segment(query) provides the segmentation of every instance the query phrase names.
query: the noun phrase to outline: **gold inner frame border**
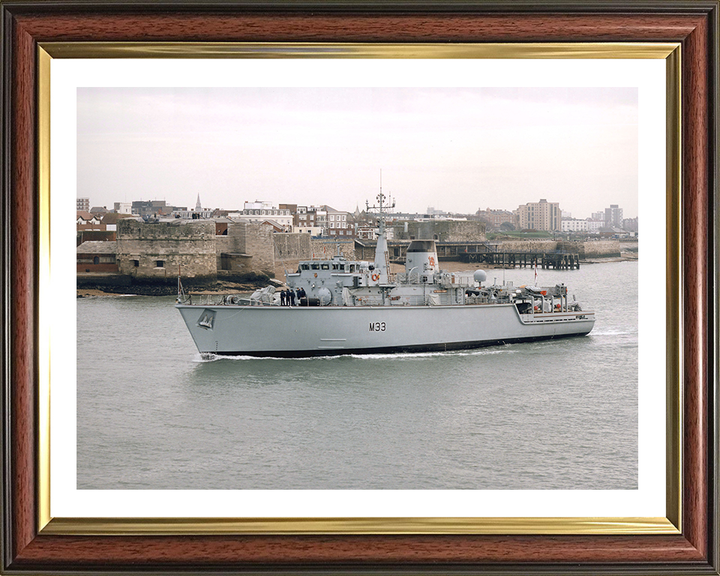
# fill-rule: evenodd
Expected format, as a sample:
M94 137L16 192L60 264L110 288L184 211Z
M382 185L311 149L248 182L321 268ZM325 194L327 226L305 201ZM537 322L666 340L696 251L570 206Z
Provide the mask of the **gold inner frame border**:
M78 535L301 534L450 534L603 535L680 534L682 529L682 363L681 202L682 162L681 145L681 45L677 43L653 43L635 42L613 43L394 44L319 43L49 42L39 44L37 49L38 95L37 169L38 173L39 251L39 375L37 408L38 424L38 529L41 534ZM224 58L300 58L489 59L664 59L666 63L666 175L667 235L666 420L666 517L639 518L635 517L589 518L552 517L484 518L60 518L52 518L50 508L50 428L51 376L50 323L47 312L51 307L48 283L50 268L50 85L51 61L55 58L148 58L171 59Z

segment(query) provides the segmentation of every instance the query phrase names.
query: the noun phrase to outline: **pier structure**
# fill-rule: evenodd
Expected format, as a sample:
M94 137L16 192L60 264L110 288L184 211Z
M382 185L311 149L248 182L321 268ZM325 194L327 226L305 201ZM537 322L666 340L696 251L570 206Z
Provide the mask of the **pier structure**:
M438 258L442 260L457 260L468 263L475 263L509 268L520 267L536 267L546 269L571 270L580 268L580 253L563 250L549 250L545 247L539 247L535 250L527 248L515 251L501 250L503 244L484 241L476 242L441 242L435 241ZM390 260L396 263L404 263L406 258L406 252L409 242L400 240L389 240L388 245ZM357 259L367 259L373 257L375 248L375 243L371 241L364 241L355 240Z
M536 266L543 269L550 269L571 270L580 268L580 259L579 254L560 251L552 252L525 252L519 253L509 252L467 253L460 256L460 261L471 263L473 262L478 263L491 264L495 266L510 268L520 267L523 268Z

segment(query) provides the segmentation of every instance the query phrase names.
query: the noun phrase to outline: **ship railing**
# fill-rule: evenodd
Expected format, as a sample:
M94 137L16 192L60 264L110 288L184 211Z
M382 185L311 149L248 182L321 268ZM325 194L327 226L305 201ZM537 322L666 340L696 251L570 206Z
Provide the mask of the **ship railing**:
M184 294L182 298L178 298L178 303L187 305L204 306L276 306L275 302L267 302L240 295L204 294L195 295L195 301L191 294Z

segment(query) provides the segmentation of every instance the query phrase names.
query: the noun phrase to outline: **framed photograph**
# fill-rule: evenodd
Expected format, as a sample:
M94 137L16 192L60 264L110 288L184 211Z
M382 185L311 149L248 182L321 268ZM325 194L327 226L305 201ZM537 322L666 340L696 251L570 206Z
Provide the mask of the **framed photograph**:
M717 2L569 3L539 7L498 3L166 3L3 2L3 285L5 338L3 386L3 571L10 573L63 572L445 572L719 573L717 453ZM555 197L576 211L604 208L644 222L637 261L598 265L580 278L590 303L594 289L606 319L586 345L525 345L513 364L506 348L466 352L450 338L463 322L435 323L439 343L458 351L422 350L385 336L386 318L370 319L370 335L389 349L359 348L337 360L210 359L236 353L217 336L212 349L201 343L225 312L211 304L191 305L180 291L178 307L193 338L183 331L171 298L77 300L72 194L132 200L198 191L195 212L202 213L201 198L223 197L224 206L283 189L275 201L340 204L347 211L390 190L413 211L483 209L487 197L504 197L503 207ZM564 295L574 271L540 270L562 292L550 294L527 287L538 269L489 270L513 283L512 311L528 299L562 336L561 315L586 321L589 313ZM458 298L486 298L500 309L508 289L477 291L470 285ZM385 290L382 257L365 274L383 298L402 294ZM145 266L126 242L120 266ZM294 342L315 337L311 326L296 321ZM346 337L320 337L320 350L340 348ZM173 264L171 277L200 263L199 257ZM169 258L151 261L152 274L167 275ZM279 337L266 346L287 357ZM526 204L527 219L547 206ZM102 266L100 253L86 265Z

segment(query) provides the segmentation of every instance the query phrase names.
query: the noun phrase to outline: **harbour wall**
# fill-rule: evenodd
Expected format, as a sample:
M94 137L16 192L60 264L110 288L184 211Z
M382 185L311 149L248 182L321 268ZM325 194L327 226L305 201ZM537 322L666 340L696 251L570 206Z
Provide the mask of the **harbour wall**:
M276 233L273 235L274 251L274 257L276 262L291 260L307 259L311 257L312 251L312 239L310 234L306 233Z
M411 221L394 223L392 227L395 240L425 239L443 242L472 242L485 241L486 223L478 221L438 220L440 221Z
M621 248L619 240L615 239L608 240L602 240L579 242L572 242L566 241L558 242L558 250L561 250L574 253L578 253L582 259L595 258L621 257Z
M536 252L545 253L557 251L561 251L579 254L580 258L598 258L619 257L621 250L620 243L618 239L583 241L579 242L567 241L560 241L541 239L529 239L527 240L504 240L500 241L497 249L498 252L515 253L534 253Z
M354 239L321 239L317 238L312 240L311 245L311 252L310 257L327 258L331 258L338 254L338 249L341 256L349 260L356 260L356 254L355 243Z

